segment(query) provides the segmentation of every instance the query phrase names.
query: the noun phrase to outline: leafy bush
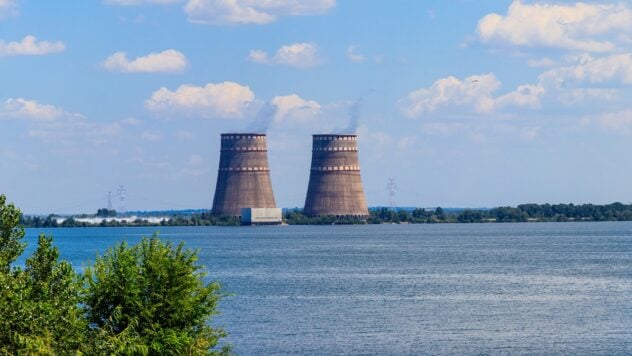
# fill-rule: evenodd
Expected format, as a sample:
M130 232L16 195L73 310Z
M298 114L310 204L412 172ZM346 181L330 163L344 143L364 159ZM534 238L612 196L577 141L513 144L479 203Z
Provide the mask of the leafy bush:
M155 237L145 238L137 245L129 247L125 242L110 249L102 256L98 256L93 266L88 268L83 276L76 273L68 262L59 261L59 250L52 245L52 237L40 235L37 248L33 255L26 259L25 268L11 267L24 250L24 229L19 225L20 211L12 204L7 205L5 196L0 194L0 355L21 354L55 355L84 354L167 355L223 355L231 353L228 347L216 349L220 339L227 334L222 330L208 326L209 318L217 313L220 287L217 283L206 284L203 280L205 276L197 262L197 253L169 242L162 242Z
M94 348L100 353L197 354L203 354L218 344L218 339L226 335L223 331L211 328L207 323L208 316L216 314L220 286L216 283L205 285L200 266L196 265L197 257L195 252L184 249L182 244L174 246L169 242L162 242L155 237L143 240L138 245L130 247L124 243L110 249L102 256L97 258L93 267L87 269L85 275L87 286L85 300L88 320L97 331ZM120 334L125 335L125 342L120 341ZM229 350L222 350L213 354L219 354Z

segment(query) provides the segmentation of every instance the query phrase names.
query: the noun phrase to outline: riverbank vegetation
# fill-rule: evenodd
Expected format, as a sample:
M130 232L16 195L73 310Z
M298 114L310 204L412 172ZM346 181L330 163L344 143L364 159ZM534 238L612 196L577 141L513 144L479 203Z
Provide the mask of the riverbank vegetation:
M415 208L417 209L377 208L370 209L368 217L333 216L309 217L303 214L301 209L286 209L283 215L283 221L289 225L319 225L386 224L484 223L531 222L611 221L632 221L632 204L613 203L605 205L581 204L525 204L514 207L500 207L489 209L444 209L440 207L433 209ZM51 227L114 227L137 226L239 226L240 222L238 217L215 217L209 212L175 215L152 221L142 217L111 219L116 216L116 212L101 208L96 215L82 215L61 219L53 214L45 217L33 216L20 216L20 224L26 227L46 228ZM84 221L85 217L92 218L92 221Z
M117 217L116 214L107 216L95 215L82 215L66 217L62 217L52 214L45 217L23 215L20 219L20 224L26 227L32 228L81 227L114 227L137 226L237 226L241 223L238 217L215 217L209 212L186 215L175 215L163 218L157 221L151 221L145 217ZM105 209L98 209L100 211Z
M209 318L217 313L217 305L221 295L219 283L205 283L201 265L197 264L197 252L160 240L156 237L144 238L138 245L132 246L122 243L97 256L93 265L86 268L84 274L77 273L69 263L59 259L59 250L54 246L52 237L40 235L37 248L31 256L27 257L23 267L16 263L25 250L26 244L22 242L25 232L20 223L21 212L13 204L7 204L5 196L0 195L0 295L0 355L32 354L43 355L98 355L111 354L144 355L223 355L231 353L228 347L218 348L219 340L226 335L224 331L208 326Z
M602 205L584 204L580 205L568 204L525 204L514 207L499 207L491 209L444 209L440 207L433 209L425 209L421 208L405 210L385 208L371 209L369 217L364 219L349 217L337 218L333 216L311 218L307 217L299 210L285 211L284 220L291 225L347 224L380 224L389 223L400 224L449 223L498 223L521 222L561 222L584 221L632 221L632 204L612 203L614 204Z

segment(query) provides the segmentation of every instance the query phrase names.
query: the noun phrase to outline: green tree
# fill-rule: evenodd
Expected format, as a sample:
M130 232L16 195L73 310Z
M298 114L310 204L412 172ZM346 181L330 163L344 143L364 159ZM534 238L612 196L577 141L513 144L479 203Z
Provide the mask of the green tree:
M40 235L37 249L25 262L24 269L13 265L26 246L21 241L25 231L19 224L21 212L11 204L7 205L5 196L0 195L0 355L28 354L47 355L112 354L141 355L221 355L230 353L228 346L217 350L218 340L226 334L223 330L211 328L207 323L210 316L216 314L220 287L217 283L205 284L195 251L184 249L182 244L175 246L168 242L164 243L155 238L147 239L132 247L122 244L106 252L104 256L98 257L93 267L88 268L85 276L79 276L68 262L59 261L59 251L52 243L52 237Z
M0 272L0 334L0 354L76 354L81 348L87 325L79 305L79 289L81 285L70 263L58 261L59 251L52 244L52 238L41 235L38 242L38 247L32 256L27 259L25 269L10 266L24 250L25 245L20 241L24 235L24 229L18 225L20 211L11 204L6 206L6 198L0 194L0 254L2 261L2 268Z
M26 244L21 242L21 240L24 236L25 232L23 227L19 225L21 214L20 210L16 208L13 204L6 204L6 195L0 195L0 272L5 274L9 273L12 264L24 251Z
M85 302L88 318L94 329L94 352L102 353L147 354L151 355L174 354L229 354L229 348L214 350L225 331L208 326L208 318L216 314L220 287L217 283L205 284L203 280L205 276L197 262L197 252L183 248L182 243L174 247L171 242L162 242L155 237L142 239L138 245L130 247L124 242L110 249L102 256L98 256L93 267L87 269L85 275L87 288Z

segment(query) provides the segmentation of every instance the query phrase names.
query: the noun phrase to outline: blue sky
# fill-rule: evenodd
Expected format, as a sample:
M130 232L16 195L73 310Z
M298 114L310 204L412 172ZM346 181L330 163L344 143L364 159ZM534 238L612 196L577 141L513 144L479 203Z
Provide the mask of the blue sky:
M360 157L367 200L371 206L388 204L387 181L392 177L398 185L396 203L403 206L485 207L533 202L597 203L632 202L632 1L537 1L185 0L136 0L64 1L0 0L0 190L27 213L90 212L106 205L107 193L124 184L127 190L126 209L210 208L219 160L219 133L254 129L254 119L263 107L271 108L267 132L272 180L279 207L303 206L308 181L312 134L332 132L349 126L351 106L358 102Z

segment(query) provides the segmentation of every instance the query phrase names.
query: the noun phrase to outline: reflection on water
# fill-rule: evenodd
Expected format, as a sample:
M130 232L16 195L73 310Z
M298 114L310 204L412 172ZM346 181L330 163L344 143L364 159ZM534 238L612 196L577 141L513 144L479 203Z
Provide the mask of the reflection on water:
M221 303L222 315L213 321L230 332L230 341L238 354L306 354L535 353L632 354L632 223L546 223L541 224L423 225L266 227L256 228L161 228L161 237L186 242L187 246L200 249L201 263L207 266L210 279L221 281L226 292L233 294ZM54 235L63 257L80 269L99 252L123 239L133 243L157 228L45 229ZM37 230L29 230L29 250L33 248Z

